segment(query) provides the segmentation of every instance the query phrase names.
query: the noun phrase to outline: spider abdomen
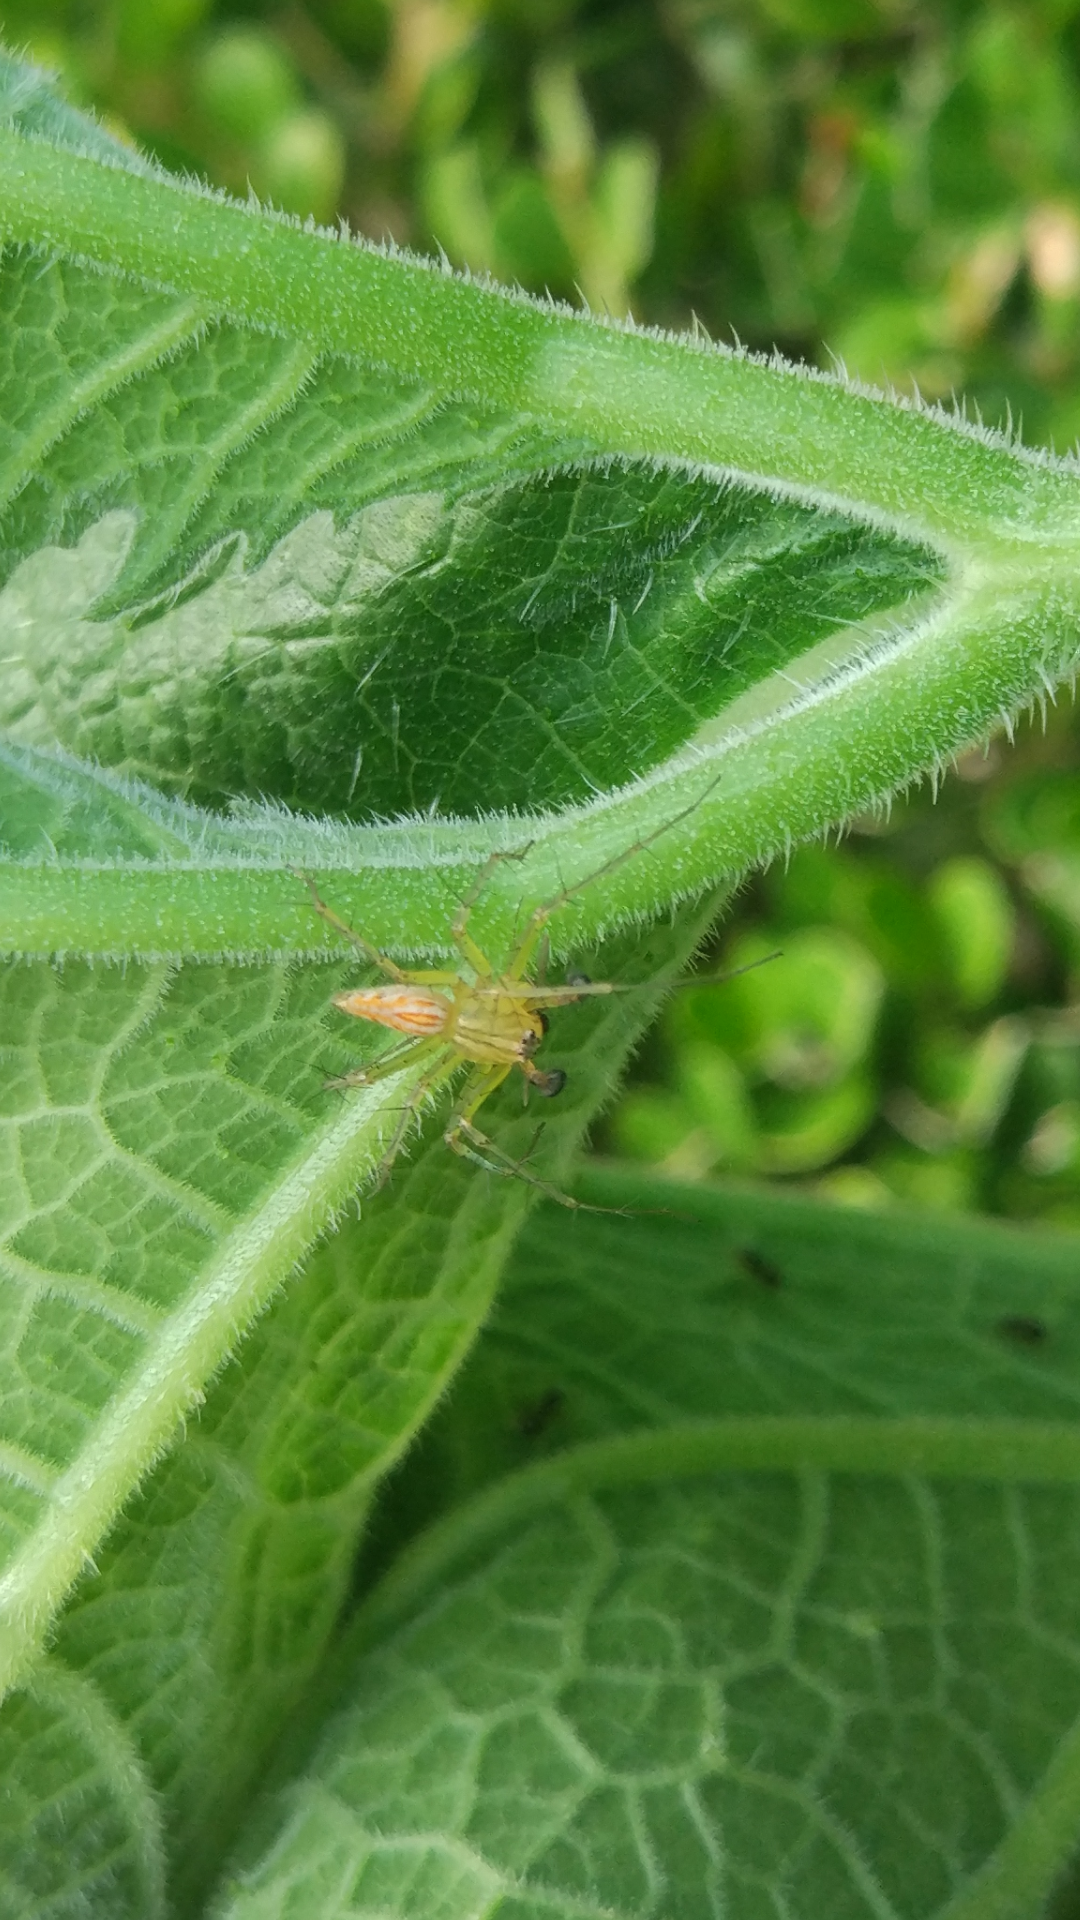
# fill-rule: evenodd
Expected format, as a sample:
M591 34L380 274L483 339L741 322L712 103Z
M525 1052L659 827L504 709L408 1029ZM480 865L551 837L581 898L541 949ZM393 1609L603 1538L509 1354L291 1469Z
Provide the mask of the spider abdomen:
M347 1014L409 1035L426 1038L443 1032L451 1012L450 1000L435 992L412 984L394 984L357 989L334 996L333 1005Z

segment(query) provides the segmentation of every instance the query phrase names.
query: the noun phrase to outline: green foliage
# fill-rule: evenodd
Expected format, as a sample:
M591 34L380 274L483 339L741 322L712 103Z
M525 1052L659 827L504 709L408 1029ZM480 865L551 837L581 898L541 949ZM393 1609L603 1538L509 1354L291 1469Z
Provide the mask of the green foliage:
M342 211L361 232L443 249L455 263L603 308L787 352L946 401L959 392L975 418L1021 420L1028 442L1069 445L1080 427L1080 147L1080 46L1072 7L842 4L727 4L689 0L659 8L576 0L549 6L426 0L317 0L285 12L200 0L109 9L6 0L0 18L12 43L25 42L168 162L301 213ZM930 949L917 958L923 989L889 994L855 1089L822 1093L798 1161L848 1197L883 1203L895 1192L930 1202L1075 1221L1075 1210L1035 1137L1043 1123L1059 1139L1056 1107L1036 1108L1028 1069L1000 1076L995 1117L957 1137L954 1095L929 1090L957 1077L948 1062L1008 1051L996 1022L1024 1011L1024 1031L1009 1028L1027 1064L1049 1025L1064 1056L1071 945L1043 898L955 796L944 823L865 849L864 874L815 870L800 907L755 898L747 915L768 941L797 927L850 929L839 895L880 889L885 865L909 893L933 891L928 857L990 860L1023 902L1005 976L978 1011ZM750 1149L739 1114L749 1099L786 1104L768 1081L711 1106L716 1155L690 1136L686 1062L653 1049L654 1067L618 1126L620 1140L675 1168L781 1164L768 1148ZM238 754L259 792L303 793L261 762L296 725L286 697L252 723L268 685L250 660L241 672L251 700L225 745L212 712L197 746L215 756L226 794L236 792ZM405 591L394 606L394 652L414 644L418 616L441 651L452 610L437 608L433 626ZM165 676L161 722L184 754L189 687ZM401 395L369 381L373 439ZM402 693L396 683L380 710L390 752ZM1075 739L1057 729L1055 763L1076 766ZM250 500L273 518L277 473ZM517 660L523 635L513 619L502 632ZM296 752L326 755L325 743L297 740ZM475 790L499 773L490 753ZM520 513L536 505L526 472ZM161 661L143 662L155 693ZM398 427L412 434L406 395ZM177 475L175 446L161 479Z
M599 1914L994 1915L1035 1913L1073 1839L1080 1751L1076 1634L1076 1369L1080 1327L1075 1241L1030 1246L993 1228L887 1221L761 1194L713 1194L608 1176L590 1178L589 1197L672 1209L664 1220L534 1219L525 1231L498 1305L449 1405L433 1422L382 1516L381 1557L399 1556L358 1615L307 1723L314 1756L261 1813L259 1852L215 1911L246 1920L287 1913ZM435 1513L445 1515L401 1553L400 1541ZM1034 1349L1022 1332L1033 1309L1043 1333Z
M924 804L901 809L888 827L870 820L853 846L804 848L760 883L742 910L743 929L727 937L715 964L738 966L773 951L782 956L755 974L683 995L664 1019L664 1048L653 1042L607 1130L611 1146L686 1176L724 1170L801 1173L837 1199L860 1205L889 1205L899 1198L946 1210L982 1210L1076 1226L1074 1103L1080 1062L1069 1002L1077 895L1070 874L1071 818L1052 796L1072 794L1073 780L1054 776L1054 763L1070 752L1069 734L1057 723L1047 739L1028 736L1003 789L983 782L994 763L974 754L963 764L967 780L931 819Z
M1080 76L1074 8L1043 0L1020 6L866 0L679 1L663 8L587 0L488 0L464 8L454 0L318 0L288 11L215 0L72 7L64 0L5 0L0 15L7 41L60 64L69 83L163 157L238 191L270 191L269 155L308 125L309 159L282 205L323 216L338 207L360 231L445 250L456 263L572 299L580 287L597 306L682 326L693 312L710 332L819 361L828 347L868 380L890 379L943 399L960 390L991 419L1022 415L1029 438L1070 443L1080 421L1076 319L1080 288Z
M71 110L32 67L0 63L0 407L7 428L0 471L0 891L4 953L0 1114L0 1679L2 1906L14 1916L592 1914L1018 1915L1036 1910L1069 1854L1077 1823L1073 1433L1071 1244L1021 1245L991 1227L925 1226L593 1175L592 1200L629 1218L543 1220L508 1295L518 1349L496 1321L370 1538L356 1626L332 1648L369 1506L479 1337L531 1190L452 1158L415 1063L344 1099L324 1082L378 1051L328 1010L332 992L366 970L313 913L302 874L382 950L460 965L455 915L500 967L532 911L550 909L548 959L639 990L566 1009L551 1042L569 1077L540 1138L515 1086L482 1115L510 1164L557 1187L652 1013L738 877L941 765L1075 667L1077 470L957 422L701 342L599 323L186 186ZM948 1115L959 1174L1028 1092L1030 1177L1068 1180L1080 1136L1074 1041L1023 1033L1001 1008L1013 909L985 856L949 847L922 889L817 850L798 854L771 907L791 955L673 1012L677 1070L660 1110L634 1095L653 1147L689 1112L699 1160L805 1173L847 1151L871 1125L893 974L941 1008L917 1114ZM421 191L465 211L496 268L534 242L618 311L652 244L659 137L597 127L578 48L542 47L528 76L539 153L490 201L499 152L478 137L499 68L463 13L401 8L388 55L376 8L326 22L360 64L389 60L382 138L412 143ZM288 40L184 5L119 9L98 84L128 114L169 66L174 161L197 136L297 211L330 209L350 100L311 104ZM1045 789L986 815L986 845L1071 929L1073 814ZM789 932L813 860L845 911ZM372 1185L411 1100L417 1122L380 1192ZM1009 58L982 36L970 55L1004 87ZM773 8L765 34L837 27ZM271 1758L283 1799L258 1792Z

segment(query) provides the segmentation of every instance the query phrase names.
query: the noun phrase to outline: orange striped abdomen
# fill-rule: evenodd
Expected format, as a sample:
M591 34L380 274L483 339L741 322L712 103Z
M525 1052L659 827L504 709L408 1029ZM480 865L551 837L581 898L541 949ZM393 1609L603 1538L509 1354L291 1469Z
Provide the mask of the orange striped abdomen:
M427 1038L444 1031L451 1008L448 1000L430 990L407 984L395 984L358 989L334 996L333 1004L346 1014L393 1029L404 1034Z

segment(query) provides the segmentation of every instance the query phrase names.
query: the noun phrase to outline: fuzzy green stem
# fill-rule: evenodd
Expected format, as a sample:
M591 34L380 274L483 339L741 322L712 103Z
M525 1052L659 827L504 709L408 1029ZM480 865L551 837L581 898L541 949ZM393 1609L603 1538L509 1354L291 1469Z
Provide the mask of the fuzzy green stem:
M999 725L1039 691L1074 669L1080 602L1079 555L1057 551L1041 570L1003 543L995 566L972 563L926 618L777 713L675 759L642 781L579 809L522 821L518 842L526 852L495 867L476 906L473 930L496 959L509 949L523 912L597 876L568 902L552 923L556 950L564 953L620 922L653 914L738 874L867 807ZM252 955L326 950L325 929L315 923L305 889L291 873L210 857L196 865L0 867L0 914L9 951ZM435 867L416 867L416 828L347 829L347 858L308 869L337 910L375 944L398 953L447 953L454 909L475 879L480 853L473 832L463 859L460 829L434 822L424 830ZM492 838L507 846L505 823L492 822ZM395 830L407 865L392 866Z
M444 274L437 268L331 238L235 202L127 172L0 128L0 232L13 241L59 250L162 287L184 291L241 320L384 366L399 375L553 423L600 451L701 462L845 506L947 544L1005 531L1037 544L1067 535L1078 523L1080 477L1064 467L1018 455L1000 441L852 388L842 381L760 363L722 349L606 326Z

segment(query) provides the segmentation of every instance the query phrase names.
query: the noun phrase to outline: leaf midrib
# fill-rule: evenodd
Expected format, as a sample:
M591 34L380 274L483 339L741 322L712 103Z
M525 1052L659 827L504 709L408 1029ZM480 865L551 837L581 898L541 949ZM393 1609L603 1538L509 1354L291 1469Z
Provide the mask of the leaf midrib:
M546 310L524 296L490 290L424 262L338 239L207 193L110 167L0 127L0 230L21 243L52 246L170 290L192 294L242 322L382 367L400 376L567 427L604 451L675 456L742 473L764 486L781 484L930 537L998 539L1008 531L1039 537L1056 527L1065 538L1075 521L1080 477L1050 457L1014 449L1001 436L849 387L830 376L778 368L717 347L600 323L566 309Z
M468 853L449 822L351 831L355 857L330 866L287 851L288 825L282 827L278 861L309 871L340 913L386 951L446 953L452 902L467 893L478 871L468 857L485 830L499 846L514 834L525 851L490 874L472 927L493 954L509 951L522 908L553 900L568 886L575 893L552 919L553 949L561 955L632 917L644 917L741 872L887 794L924 762L936 730L938 760L966 745L1068 669L1076 634L1041 575L1018 590L1011 560L1005 576L975 568L885 651L853 664L781 711L670 762L593 804L535 820L474 822ZM3 919L13 948L26 952L260 955L316 951L305 890L287 872L219 865L211 857L203 867L1 867ZM438 891L422 885L424 869L388 865L357 885L368 845L384 856L396 842L412 856L420 838L459 856L458 872L440 865ZM837 744L845 740L843 799L837 793ZM637 841L648 857L621 861Z
M403 1075L396 1075L340 1104L261 1202L221 1242L186 1299L148 1336L145 1357L109 1406L75 1459L52 1483L45 1514L0 1578L0 1692L16 1682L41 1644L53 1616L135 1484L170 1441L180 1420L200 1401L207 1383L235 1347L235 1342L357 1188L379 1150L380 1118L400 1091Z
M348 1644L363 1644L394 1627L455 1564L506 1528L582 1493L696 1475L723 1473L827 1472L879 1477L910 1475L1000 1483L1072 1484L1080 1481L1080 1423L1009 1418L983 1419L967 1416L759 1415L688 1421L585 1443L501 1479L435 1524L404 1551L357 1616Z

